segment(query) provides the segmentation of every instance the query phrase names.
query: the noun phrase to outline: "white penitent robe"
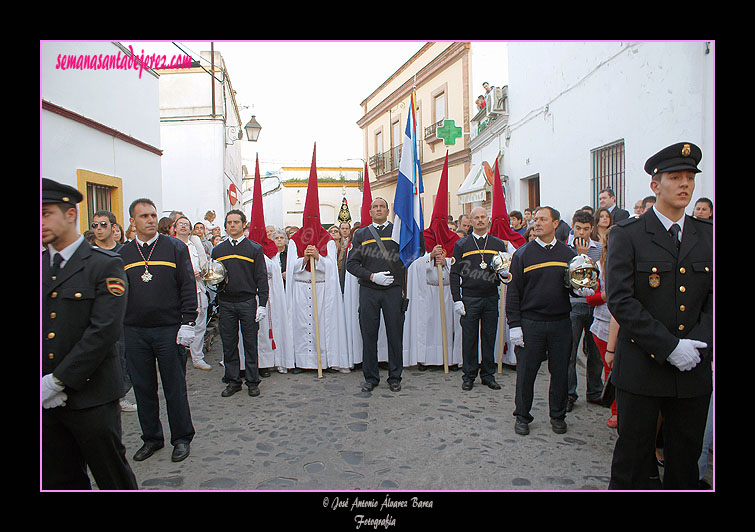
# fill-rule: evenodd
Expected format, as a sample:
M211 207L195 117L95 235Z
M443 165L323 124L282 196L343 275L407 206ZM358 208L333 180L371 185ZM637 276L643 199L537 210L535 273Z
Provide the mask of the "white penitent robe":
M344 293L343 297L346 322L346 331L350 367L363 362L363 345L359 319L359 294L360 286L357 278L347 271L345 277ZM384 319L381 312L377 350L379 362L388 362L387 347L387 337L385 327Z
M268 276L269 295L267 305L267 317L259 322L258 343L258 351L259 355L258 362L260 368L276 367L289 369L294 367L293 351L291 347L291 328L288 322L289 318L287 310L286 296L280 264L280 254L275 254L272 259L265 256Z
M430 252L411 263L407 273L407 291L409 302L404 324L404 333L403 356L405 365L443 365L443 338L441 331L440 297L437 268L430 256ZM450 259L446 259L445 264L442 268L443 300L445 319L447 353L449 366L462 363L461 336L461 326L457 316L453 311L453 301L449 285Z
M289 317L287 311L286 296L280 266L280 259L277 253L272 259L265 256L267 270L269 293L267 305L267 317L258 323L258 368L293 368L293 352L291 348L291 329L288 325ZM240 329L238 346L240 358L240 369L245 369L245 357L242 334ZM272 328L272 338L269 336ZM275 349L272 347L275 342Z
M315 263L315 279L319 325L320 360L322 369L330 368L349 369L349 364L343 304L337 265L337 253L334 241L327 243L327 256L319 256ZM288 321L292 334L292 349L296 368L317 369L317 342L314 325L311 272L304 268L306 257L299 257L295 242L291 239L287 253L286 296L289 317Z

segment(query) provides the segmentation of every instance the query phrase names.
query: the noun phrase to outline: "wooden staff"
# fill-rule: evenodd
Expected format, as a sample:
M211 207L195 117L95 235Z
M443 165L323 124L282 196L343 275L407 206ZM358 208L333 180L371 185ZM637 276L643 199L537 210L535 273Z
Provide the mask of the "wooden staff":
M441 329L443 352L444 373L449 373L448 358L447 336L444 303L444 297L442 269L442 265L436 264L437 268L439 285L439 293L441 325Z
M314 324L316 340L317 365L318 373L318 378L322 378L321 356L320 345L319 324L319 320L317 302L316 282L315 271L315 260L313 256L309 256L311 274L312 292L313 304Z

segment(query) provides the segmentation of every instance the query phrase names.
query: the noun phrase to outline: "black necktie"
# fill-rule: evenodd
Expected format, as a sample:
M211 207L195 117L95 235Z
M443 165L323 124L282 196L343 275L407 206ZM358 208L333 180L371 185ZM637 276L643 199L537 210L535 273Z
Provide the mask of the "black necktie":
M52 277L56 277L60 270L60 266L63 261L63 258L60 253L56 253L53 259L53 264L51 268L51 275Z
M232 241L232 245L235 247L237 244L237 240L233 239Z
M384 229L384 225L378 225L377 229L379 230L377 231L382 231Z
M148 243L144 243L142 246L144 252L148 252L150 248L150 245Z
M668 231L672 238L675 246L678 251L680 244L679 234L681 230L678 224L674 223L669 229Z
M549 250L554 246L551 244L547 244L545 247L545 249Z

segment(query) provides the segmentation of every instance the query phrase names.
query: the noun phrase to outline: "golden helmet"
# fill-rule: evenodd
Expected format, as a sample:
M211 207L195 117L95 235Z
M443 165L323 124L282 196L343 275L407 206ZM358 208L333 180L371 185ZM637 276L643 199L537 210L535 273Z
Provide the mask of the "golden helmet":
M200 272L200 278L207 286L216 286L227 281L227 271L224 265L219 261L212 259L207 262L202 268Z
M494 255L491 261L491 266L493 270L504 284L508 284L513 278L510 272L510 270L512 259L512 255L506 252L499 251L496 255Z
M595 289L598 285L599 270L595 262L588 256L584 254L578 254L569 263L567 271L568 273L568 283L575 289L588 288Z

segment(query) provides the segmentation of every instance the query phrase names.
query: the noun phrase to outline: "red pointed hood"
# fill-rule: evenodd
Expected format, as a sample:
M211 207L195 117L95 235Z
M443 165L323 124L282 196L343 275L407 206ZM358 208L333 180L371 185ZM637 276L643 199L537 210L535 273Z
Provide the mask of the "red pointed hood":
M296 244L298 257L303 257L305 249L309 245L314 245L319 251L320 255L327 256L327 245L332 239L331 235L321 226L319 211L319 201L316 166L316 144L313 150L313 154L304 209L302 227L291 238Z
M428 228L424 230L425 248L427 251L431 251L435 245L442 245L446 252L447 256L452 256L454 244L460 238L458 234L448 228L448 151L447 151L437 193L431 221Z
M258 155L257 154L253 193L253 198L249 236L250 240L257 242L263 247L264 254L270 259L278 253L277 247L273 241L267 236L266 229L262 197Z
M370 212L372 199L368 171L368 166L366 162L365 164L364 179L362 201L360 217L360 227L365 227L373 222Z
M518 248L526 242L522 235L511 229L501 182L498 165L498 160L496 159L494 171L494 176L492 206L490 234L504 240L511 242L514 247Z

